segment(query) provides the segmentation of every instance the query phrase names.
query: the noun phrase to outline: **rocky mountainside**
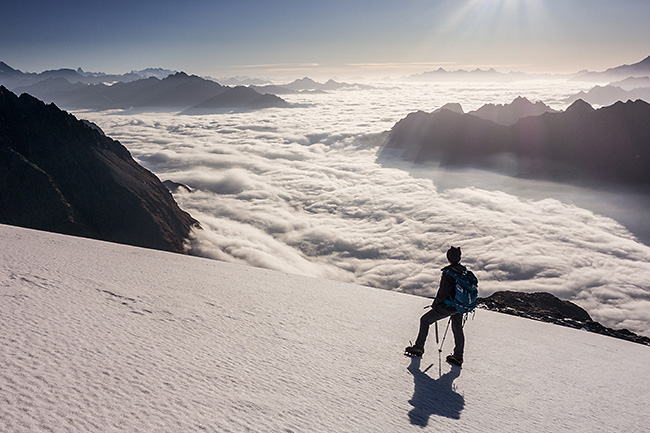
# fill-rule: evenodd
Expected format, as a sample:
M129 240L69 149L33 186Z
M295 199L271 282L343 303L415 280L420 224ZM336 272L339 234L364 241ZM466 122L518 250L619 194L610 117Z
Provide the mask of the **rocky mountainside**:
M533 319L597 333L646 345L650 345L650 338L638 335L626 329L618 330L608 328L593 320L586 310L569 301L563 301L551 294L542 292L536 293L528 293L508 291L499 291L486 298L479 298L479 302L484 308L494 311Z
M506 126L468 114L460 114L446 110L432 113L414 112L395 124L379 154L379 158L397 158L420 163L435 162L448 167L473 167L498 170L511 175L565 181L590 181L650 186L650 115L650 104L640 100L617 104L595 110L583 100L578 100L563 112L523 118L513 125Z
M180 209L167 189L156 176L136 163L124 146L101 133L99 129L61 110L52 104L48 105L27 94L19 96L0 86L0 222L13 225L169 251L182 252L191 227L198 224L190 215Z

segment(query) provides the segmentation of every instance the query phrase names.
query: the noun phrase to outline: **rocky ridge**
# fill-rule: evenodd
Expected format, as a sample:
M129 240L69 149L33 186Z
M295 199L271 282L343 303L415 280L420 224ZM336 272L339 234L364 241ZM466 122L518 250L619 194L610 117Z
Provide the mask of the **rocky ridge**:
M0 85L0 223L174 252L184 252L186 240L192 228L198 226L198 222L178 207L171 194L156 176L135 162L128 150L118 142L104 135L99 128L81 120L51 104L47 104L25 93L19 97Z
M561 300L553 295L545 292L529 293L509 291L499 291L485 298L479 298L479 304L482 308L503 313L561 325L622 339L650 346L650 338L638 335L626 329L617 329L608 328L593 320L586 310L569 301Z

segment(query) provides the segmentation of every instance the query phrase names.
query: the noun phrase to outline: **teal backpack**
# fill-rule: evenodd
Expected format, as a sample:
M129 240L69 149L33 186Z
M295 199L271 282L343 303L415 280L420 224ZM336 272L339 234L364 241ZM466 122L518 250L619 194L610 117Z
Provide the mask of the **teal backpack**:
M455 307L457 311L461 314L472 312L475 308L477 304L478 294L478 281L473 272L467 269L462 272L456 272L450 269L444 269L442 274L447 274L453 277L456 281L455 294L454 299L448 299L444 301L445 305Z

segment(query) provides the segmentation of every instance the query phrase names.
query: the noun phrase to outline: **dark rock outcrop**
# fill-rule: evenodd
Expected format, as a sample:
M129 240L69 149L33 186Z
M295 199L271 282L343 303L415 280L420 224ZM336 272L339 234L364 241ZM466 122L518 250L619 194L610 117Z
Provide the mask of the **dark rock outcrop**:
M620 183L650 186L650 117L650 104L643 101L630 101L595 110L584 101L578 100L563 112L523 118L513 125L505 126L467 114L454 113L447 110L431 113L412 113L395 124L379 154L379 158L398 158L419 163L436 162L443 166L468 167L499 169L499 163L504 157L508 159L510 170L518 176L567 181L592 181L608 183Z
M182 252L191 227L198 224L190 215L180 209L167 189L156 176L136 163L126 148L86 123L52 105L47 105L26 93L19 97L0 86L0 222L7 224L169 251Z
M486 309L503 313L556 324L589 331L646 345L650 345L650 338L638 335L626 329L617 330L605 327L591 318L587 311L572 302L562 300L547 292L530 293L507 291L498 291L486 298L479 298L479 305Z

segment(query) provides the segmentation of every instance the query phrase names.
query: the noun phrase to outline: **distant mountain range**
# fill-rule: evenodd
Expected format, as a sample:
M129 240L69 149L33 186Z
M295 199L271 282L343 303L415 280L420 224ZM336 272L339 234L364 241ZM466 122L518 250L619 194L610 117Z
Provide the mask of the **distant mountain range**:
M593 105L597 105L604 106L611 105L618 101L639 100L650 102L650 86L646 87L641 87L630 90L626 90L620 87L612 85L608 85L606 86L596 86L586 92L582 91L565 99L565 102L572 103L578 100L583 100Z
M551 74L531 74L520 72L511 72L505 73L497 71L493 68L484 70L477 68L473 70L467 70L461 69L453 71L449 71L441 67L436 70L411 75L405 78L410 81L497 81L497 82L535 79L553 77Z
M344 89L356 90L373 88L364 84L338 82L333 80L321 83L305 77L283 85L264 84L269 81L244 77L225 79L232 87L223 85L214 80L160 68L151 68L120 75L113 75L100 72L86 72L81 69L61 69L36 73L24 73L0 61L0 84L17 93L27 93L47 102L53 102L66 109L81 109L100 110L117 109L139 111L147 110L160 111L179 111L183 114L207 114L233 110L253 110L274 107L289 107L288 103L276 95L303 93L322 93Z
M119 82L112 85L100 84L85 84L80 82L72 83L64 77L48 78L31 85L13 89L17 93L26 93L48 102L52 102L67 109L80 109L103 110L116 109L141 111L145 110L162 111L181 111L187 115L199 110L202 114L230 109L257 109L273 107L287 107L289 103L274 95L263 95L249 88L231 88L200 77L179 72L162 79L154 77L127 82Z
M265 85L263 86L253 85L249 87L263 93L282 94L307 93L325 93L329 91L334 91L344 89L358 90L361 89L371 89L371 86L355 83L352 84L343 82L338 82L331 79L324 83L320 83L308 77L303 77L305 78L295 80L290 83L278 85Z
M453 71L449 71L441 67L435 70L425 72L408 76L406 80L417 81L509 81L562 77L580 81L598 81L615 80L630 77L639 77L650 76L650 56L640 62L629 65L623 65L600 72L582 71L575 74L566 74L562 75L552 74L535 74L520 72L510 72L506 73L500 72L492 68L483 70L479 68L471 70L460 69Z
M86 72L79 68L75 70L71 69L66 69L50 70L39 73L33 73L23 72L13 68L3 62L0 62L0 83L9 89L13 89L17 87L22 87L29 86L44 80L62 78L73 84L77 83L90 84L95 84L121 82L129 82L152 77L162 79L175 73L175 71L159 68L150 68L138 71L134 71L124 74L108 74L101 72Z
M621 79L629 77L641 77L650 76L650 55L642 61L628 65L623 65L605 70L601 72L582 71L575 76L574 79L579 80L596 80L600 81Z
M127 149L118 142L104 135L98 127L80 120L51 104L47 105L26 93L19 97L0 85L0 223L182 253L185 241L192 227L199 223L179 208L169 191L156 176L135 162Z
M650 56L642 61L631 65L625 65L609 69L603 72L587 72L579 74L575 79L588 80L617 80L605 86L596 86L586 92L582 91L568 97L564 102L572 103L580 99L594 105L606 106L611 105L618 101L624 102L630 100L635 100L640 99L650 103Z
M590 181L650 186L650 104L643 101L620 103L596 110L580 99L563 112L548 112L541 115L521 118L515 124L507 126L469 114L461 114L447 109L432 113L414 112L395 124L379 154L378 158L396 158L419 163L434 162L446 167L475 167L495 170L516 176L568 181Z

